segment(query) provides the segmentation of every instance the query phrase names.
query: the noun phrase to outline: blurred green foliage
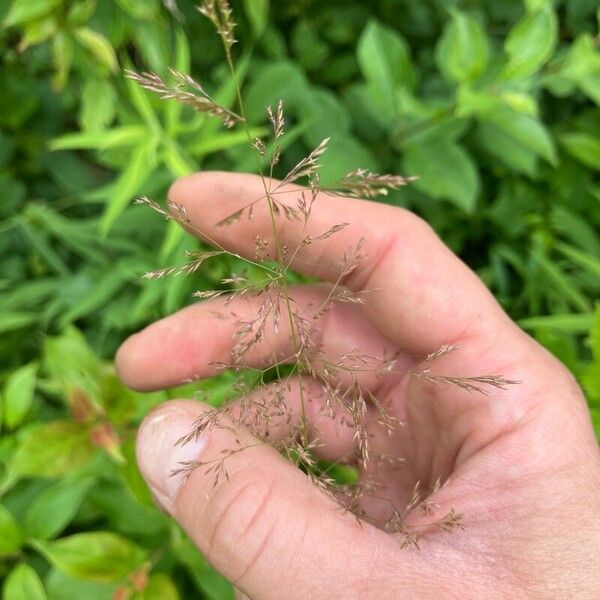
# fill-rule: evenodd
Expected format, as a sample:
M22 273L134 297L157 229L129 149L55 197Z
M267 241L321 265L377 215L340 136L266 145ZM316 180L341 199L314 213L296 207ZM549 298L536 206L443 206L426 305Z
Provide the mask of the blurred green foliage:
M130 200L141 192L162 199L172 179L199 169L253 170L243 131L221 129L220 124L172 102L160 102L121 76L129 66L166 75L169 66L194 74L220 103L233 106L234 94L216 34L189 1L129 0L0 0L0 507L0 569L4 599L109 599L117 592L137 599L231 598L231 587L204 562L181 530L156 509L133 461L135 427L150 407L169 397L202 393L213 403L232 396L228 375L184 389L141 395L123 388L110 361L119 343L131 332L189 302L192 290L213 288L235 265L221 258L193 277L145 282L141 273L179 261L197 242ZM489 286L503 306L573 371L586 391L595 425L600 432L600 308L593 306L600 292L600 59L596 0L369 0L291 1L246 0L233 3L241 42L236 48L250 123L258 135L265 127L264 106L284 98L289 122L282 172L326 136L333 136L320 173L325 184L357 167L421 176L416 184L391 194L388 201L421 213Z

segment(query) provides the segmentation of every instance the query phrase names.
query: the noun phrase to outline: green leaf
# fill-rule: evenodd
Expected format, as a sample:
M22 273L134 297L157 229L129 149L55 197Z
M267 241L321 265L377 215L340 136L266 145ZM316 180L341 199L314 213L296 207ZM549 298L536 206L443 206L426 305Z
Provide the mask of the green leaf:
M340 135L330 140L327 151L320 160L319 174L323 185L333 184L346 174L358 168L364 168L374 170L377 164L375 159L363 145L350 135Z
M591 310L590 301L576 284L574 278L570 276L552 261L551 261L540 252L535 257L541 271L545 275L552 287L553 291L561 295L570 305L584 313Z
M3 419L4 423L9 429L13 429L20 425L27 414L33 401L36 382L37 368L37 364L32 363L18 369L11 374L6 382L4 390Z
M99 132L111 123L114 119L116 108L116 95L113 87L107 80L97 79L89 79L84 85L81 100L79 119L80 124L83 130L95 132Z
M60 571L52 567L43 581L46 589L49 600L114 600L114 595L117 588L117 583L95 582L71 577Z
M47 40L57 32L59 25L58 21L53 14L48 16L25 23L23 31L23 36L19 44L19 50L21 51L33 46L41 43Z
M496 159L509 168L519 173L525 174L531 177L535 176L537 169L537 159L536 154L508 135L501 129L491 123L481 122L475 130L474 136L479 145Z
M24 520L24 528L28 537L44 540L52 538L61 532L71 521L77 512L86 494L93 483L93 479L89 478L62 481L48 488L38 495L28 508Z
M88 345L82 334L73 327L67 329L61 336L48 336L45 341L44 352L44 368L50 376L54 385L59 386L64 396L68 396L74 389L82 390L91 397L94 402L99 403L100 399L103 374L103 364Z
M594 314L557 314L555 315L542 316L523 319L517 322L521 327L528 330L532 330L540 328L545 328L572 333L587 333L590 329L594 321Z
M2 505L0 505L0 557L14 553L20 549L23 541L21 532L11 512Z
M460 82L476 79L484 70L487 64L489 52L488 40L480 23L471 16L456 9L450 10L451 19L447 23L436 49L436 57L437 63L443 73L448 79Z
M124 81L128 97L138 113L150 127L152 131L159 132L162 128L151 103L150 98L151 92L147 92L135 82L129 78L125 76ZM124 67L128 69L133 69L133 65L125 61Z
M527 115L509 110L498 110L498 111L487 113L482 119L492 122L497 127L520 144L546 160L552 165L556 165L558 161L556 149L553 139L544 124L540 121Z
M472 212L475 206L480 187L480 181L476 166L468 153L460 146L451 142L441 141L439 143L431 142L424 144L411 144L406 149L404 157L404 171L407 175L420 177L414 185L419 189L437 199L447 199L466 212Z
M417 75L412 63L408 44L398 33L375 20L371 20L367 25L358 41L357 56L361 71L366 81L370 94L371 106L367 107L373 114L378 115L386 122L391 122L398 111L396 98L399 87L413 91L417 80Z
M177 71L188 74L191 70L191 63L190 48L185 31L182 29L177 29L175 33L175 56L174 67ZM178 131L185 126L180 120L183 109L183 105L178 102L167 102L163 105L165 128L167 135L171 138L176 137Z
M37 573L32 567L25 563L20 563L9 574L5 581L3 589L3 600L46 600L47 596L41 581Z
M560 135L559 140L565 150L584 165L595 170L600 170L600 138L591 134L580 132L573 132Z
M243 6L246 14L253 28L255 35L260 35L264 30L268 22L269 14L269 8L270 0L243 0Z
M100 230L103 235L107 234L116 220L120 216L136 194L140 192L143 185L150 175L155 162L155 141L151 138L148 142L134 149L130 161L111 187L109 201L100 223Z
M104 582L116 581L124 577L143 564L147 557L146 551L127 539L114 533L98 531L81 533L54 541L35 541L31 544L55 567L70 576L91 581Z
M73 39L63 31L58 31L52 38L52 52L53 64L56 71L53 80L53 85L60 90L66 85L69 75L73 59Z
M128 490L135 499L142 505L149 508L154 508L155 504L148 486L141 474L137 465L135 453L135 440L131 438L124 441L122 448L123 453L126 460L119 468L122 477Z
M179 594L175 585L172 580L167 574L160 573L150 575L147 586L136 598L139 600L179 600Z
M89 459L92 453L92 448L87 428L70 421L54 421L37 423L27 428L20 437L17 447L8 464L0 490L6 490L22 477L30 476L47 477L58 477L71 472L84 465Z
M534 73L551 57L558 40L558 25L556 15L551 5L546 4L536 10L525 15L510 31L505 42L505 51L508 56L508 62L504 71L504 76L508 78L520 78L528 76Z
M594 38L589 34L582 34L577 39L563 59L558 61L556 73L546 78L546 82L557 82L560 88L563 79L578 86L582 92L592 99L596 104L600 106L600 55Z
M590 328L589 339L591 347L594 357L600 366L600 304L597 304L595 311L595 316L593 324Z
M87 27L80 27L73 30L74 36L85 49L89 51L100 64L106 67L109 71L116 72L118 68L118 61L114 50L109 40L102 34Z
M129 15L137 19L149 19L157 15L158 3L154 0L145 0L143 3L138 0L116 0L116 3Z
M551 4L552 0L524 0L524 2L527 12L534 12L543 7L549 4Z
M106 131L98 132L84 132L68 133L53 139L49 144L50 150L87 149L104 150L112 148L119 148L139 143L148 135L148 131L146 127L138 125L133 125L129 126L116 127Z
M564 243L556 243L555 248L564 255L566 256L585 270L589 271L592 276L600 278L600 259L579 250Z
M0 315L0 333L4 333L25 327L35 322L38 318L37 314L18 312L3 312Z
M3 26L8 27L22 24L26 22L31 21L50 12L62 4L65 0L13 0L9 10L3 21Z

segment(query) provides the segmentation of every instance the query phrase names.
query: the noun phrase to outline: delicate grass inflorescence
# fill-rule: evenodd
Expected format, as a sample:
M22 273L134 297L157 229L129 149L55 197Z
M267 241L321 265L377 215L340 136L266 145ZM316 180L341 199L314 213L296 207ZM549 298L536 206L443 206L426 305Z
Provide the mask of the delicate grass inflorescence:
M183 205L170 201L167 210L146 196L136 200L195 233L217 249L188 252L186 263L149 272L143 276L150 279L193 274L211 257L226 254L259 269L263 277L260 282L235 272L222 280L224 290L198 291L193 296L204 301L224 296L226 309L242 297L256 299L256 309L251 318L238 316L233 309L221 317L235 320L235 343L229 362L216 364L218 370L253 371L256 384L251 386L241 376L236 388L240 399L204 413L178 444L185 444L211 429L244 426L252 431L258 444L269 444L304 471L316 486L353 514L399 536L403 545L417 545L422 531L432 529L451 530L462 527L461 515L453 508L430 520L425 526L408 524L407 517L416 511L433 516L435 505L428 499L444 484L439 478L425 489L419 480L402 507L386 497L382 482L364 474L381 468L404 469L404 457L372 452L367 415L391 437L400 433L404 423L391 412L389 399L384 402L360 381L365 372L381 378L397 372L398 355L382 350L381 356L363 353L360 348L351 348L333 359L323 351L319 333L320 322L335 305L343 303L365 304L369 294L352 292L343 285L365 257L364 237L339 257L339 273L322 303L305 305L296 299L287 279L297 253L307 246L327 240L350 225L343 221L316 235L306 233L315 202L326 202L328 194L371 199L410 183L416 178L379 174L363 169L352 170L332 187L319 185L319 159L327 150L329 139L325 138L277 183L272 176L283 152L279 141L285 134L284 102L265 108L272 130L272 139L251 138L232 52L235 25L228 0L204 0L197 10L211 20L220 36L237 93L238 113L220 105L189 75L171 70L172 84L155 74L126 71L127 76L164 99L176 101L221 120L226 127L242 126L247 133L249 146L255 154L264 194L217 222L218 227L227 227L242 219L251 219L258 206L268 211L271 225L271 240L255 237L253 260L226 249L192 224ZM498 376L459 377L435 374L430 367L436 360L458 349L448 344L419 361L406 375L436 386L453 385L465 391L483 394L517 383ZM335 428L352 430L357 452L329 464L318 460L315 454L322 442L307 418L316 392L319 396L320 413L329 419ZM248 448L237 441L216 460L183 462L173 475L188 475L198 467L214 475L214 487L228 479L227 458ZM293 247L281 243L280 228L283 221L299 222L301 234ZM340 483L334 475L336 464L355 465L362 474L358 482ZM284 356L267 347L270 333L289 336L291 352ZM366 498L379 500L390 504L384 520L369 515L363 505ZM286 397L293 387L299 398L300 416L294 416ZM262 364L269 364L267 368L250 367L249 353L263 352ZM276 440L269 433L283 423L288 434ZM307 182L307 188L290 188L290 184L300 181ZM276 379L265 386L267 373Z

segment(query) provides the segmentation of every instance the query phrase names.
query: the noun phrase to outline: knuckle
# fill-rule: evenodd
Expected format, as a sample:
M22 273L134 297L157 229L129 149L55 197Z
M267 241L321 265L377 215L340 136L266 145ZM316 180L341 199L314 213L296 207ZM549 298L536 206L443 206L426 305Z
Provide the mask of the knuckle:
M238 571L236 581L242 578L254 568L268 550L277 519L271 507L274 496L274 485L263 473L239 472L229 481L224 481L218 485L210 497L202 516L202 522L197 525L203 529L207 541L205 551L209 558L219 562L223 561L230 565L235 564Z

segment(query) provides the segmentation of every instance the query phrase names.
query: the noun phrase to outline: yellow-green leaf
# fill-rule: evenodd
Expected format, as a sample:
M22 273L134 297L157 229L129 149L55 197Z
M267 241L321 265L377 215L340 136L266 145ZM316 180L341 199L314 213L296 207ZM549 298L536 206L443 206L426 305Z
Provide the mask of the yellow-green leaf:
M22 561L12 570L6 579L3 588L3 600L46 600L47 596L41 581L37 573L32 567Z
M36 381L37 365L32 363L15 370L9 377L6 383L4 391L3 416L4 424L10 429L16 428L23 420L29 410L33 400Z
M507 78L520 78L528 76L534 73L551 57L558 40L558 25L556 15L552 7L546 4L538 9L525 15L513 28L509 33L505 43L505 49L508 59L504 74Z
M146 551L124 537L111 532L98 531L77 534L51 542L35 541L31 543L54 567L70 576L91 581L116 581L126 576L144 563L147 557Z
M74 36L82 46L92 54L99 63L106 67L111 71L115 72L118 68L118 63L116 54L109 40L102 34L87 27L79 27L74 30Z

